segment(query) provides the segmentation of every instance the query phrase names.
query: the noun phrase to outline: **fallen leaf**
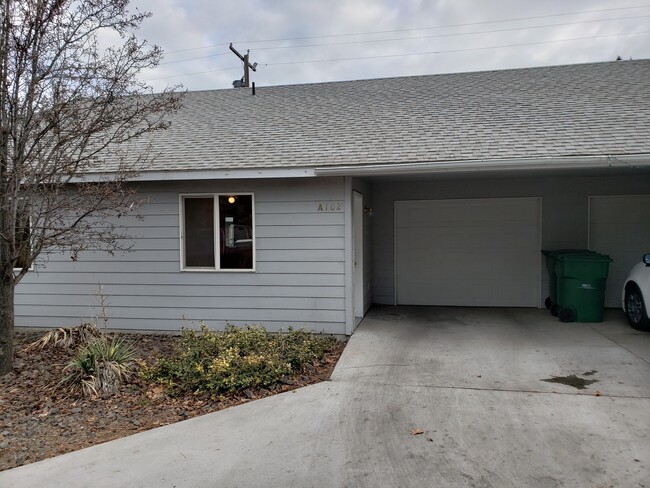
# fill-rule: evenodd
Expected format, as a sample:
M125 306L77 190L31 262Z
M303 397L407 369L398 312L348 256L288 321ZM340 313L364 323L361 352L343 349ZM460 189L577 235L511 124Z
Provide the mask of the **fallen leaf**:
M598 390L596 390L593 394L593 396L599 397L600 395L601 397L601 392Z
M433 442L433 439L429 437L427 437L427 441L432 442Z
M152 387L146 392L146 396L152 399L158 399L163 397L164 395L164 387L159 385L156 385Z
M409 431L411 435L419 435L424 433L424 431L420 429L412 429Z

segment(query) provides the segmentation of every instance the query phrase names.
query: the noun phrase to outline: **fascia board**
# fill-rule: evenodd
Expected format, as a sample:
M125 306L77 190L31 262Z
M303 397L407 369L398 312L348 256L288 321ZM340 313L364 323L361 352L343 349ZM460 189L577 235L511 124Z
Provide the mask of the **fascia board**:
M315 176L360 176L383 175L402 175L432 173L454 173L517 170L588 169L603 168L650 167L650 154L636 154L634 155L619 155L563 157L526 159L449 161L413 163L364 165L354 166L320 167L315 168Z
M236 179L259 179L282 178L294 178L315 177L315 172L313 168L270 168L268 169L243 169L209 170L163 171L144 171L132 177L128 178L128 181L138 182L147 181L168 181L191 180ZM83 176L73 178L70 183L86 182L97 182L113 178L116 174L108 172L106 173L89 173Z

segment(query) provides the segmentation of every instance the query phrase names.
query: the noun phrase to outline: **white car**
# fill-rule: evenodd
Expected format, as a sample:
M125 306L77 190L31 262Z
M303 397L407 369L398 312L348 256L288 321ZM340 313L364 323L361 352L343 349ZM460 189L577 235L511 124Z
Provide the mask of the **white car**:
M650 330L647 305L650 304L650 254L645 254L641 262L634 266L628 276L623 291L623 307L628 321L633 328L641 330Z

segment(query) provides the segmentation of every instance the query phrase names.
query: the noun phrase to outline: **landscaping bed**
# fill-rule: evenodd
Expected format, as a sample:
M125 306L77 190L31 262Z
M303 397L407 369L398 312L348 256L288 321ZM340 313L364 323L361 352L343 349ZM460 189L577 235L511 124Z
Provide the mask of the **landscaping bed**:
M25 347L40 337L40 334L19 334L16 338L15 367L13 372L0 378L0 470L5 470L143 431L329 379L345 345L343 342L332 342L322 358L311 362L298 373L284 375L277 381L266 386L251 386L232 392L209 393L201 392L170 391L168 385L142 372L153 369L160 359L171 360L178 357L179 336L163 335L109 334L126 340L133 345L136 362L136 372L128 383L121 385L118 392L111 395L105 394L90 398L78 391L72 392L64 388L52 389L65 376L64 369L78 349L71 347L48 347L25 352Z

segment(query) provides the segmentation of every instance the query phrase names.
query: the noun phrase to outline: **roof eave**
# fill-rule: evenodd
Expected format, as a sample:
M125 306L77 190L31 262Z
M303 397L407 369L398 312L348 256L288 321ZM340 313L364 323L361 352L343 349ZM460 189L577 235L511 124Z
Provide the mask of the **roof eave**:
M584 156L549 157L545 158L527 158L484 160L446 161L416 162L410 163L320 167L315 168L315 176L370 176L393 175L406 175L440 173L458 173L497 171L558 170L581 169L618 168L631 168L650 167L650 153L637 154Z
M650 168L650 152L639 154L584 156L482 160L416 162L410 163L402 163L312 167L231 169L195 170L144 171L130 178L132 182L162 181L252 179L323 177L328 176L379 176L429 174L443 173L448 174L458 174L472 172L550 170L590 169L609 168ZM76 178L72 182L97 182L112 178L115 174L107 173L92 173Z
M143 171L127 179L130 181L136 182L155 181L203 180L232 179L258 179L281 178L294 178L315 177L315 172L313 168L255 168L251 169L230 169L196 170ZM101 173L90 173L78 178L74 179L73 183L78 182L99 182L114 177L114 173L109 172Z

